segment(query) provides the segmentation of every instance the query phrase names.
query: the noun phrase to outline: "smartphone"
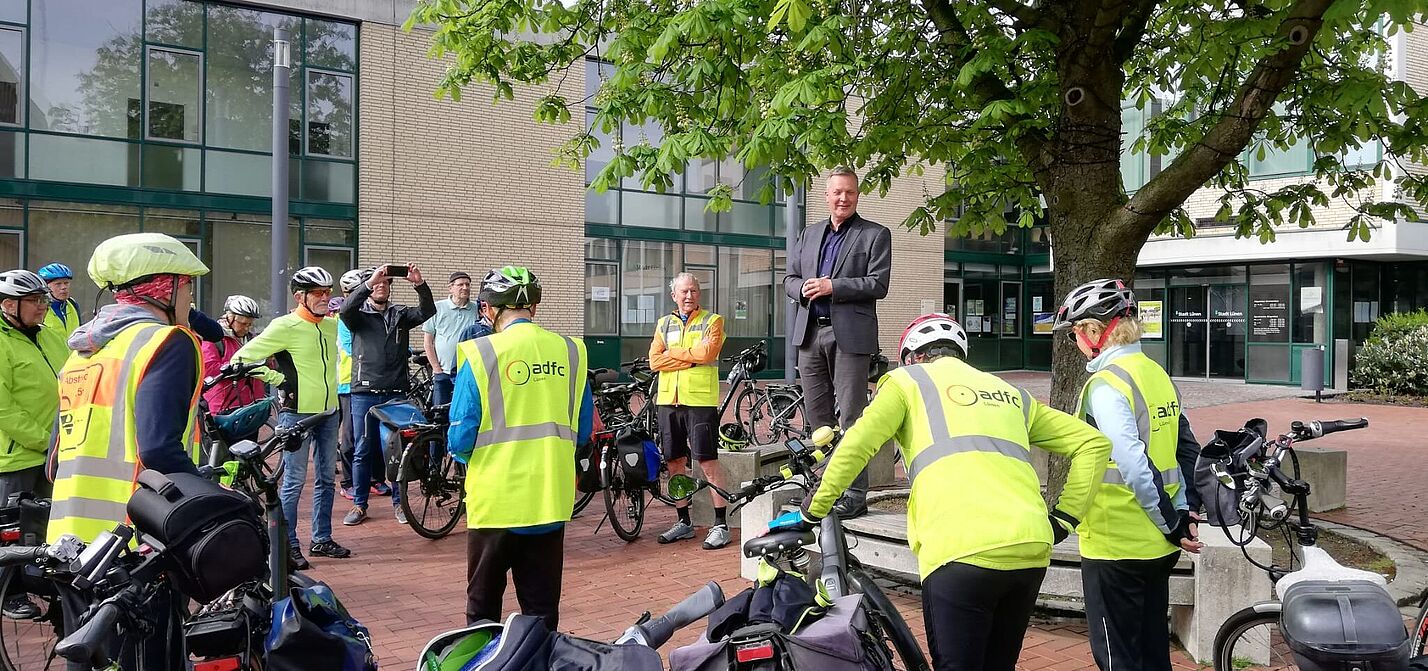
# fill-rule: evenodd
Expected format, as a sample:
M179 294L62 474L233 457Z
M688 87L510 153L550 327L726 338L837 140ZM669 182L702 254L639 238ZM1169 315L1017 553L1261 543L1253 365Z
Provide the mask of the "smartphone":
M386 267L386 275L390 277L407 277L409 268L405 265L388 264Z

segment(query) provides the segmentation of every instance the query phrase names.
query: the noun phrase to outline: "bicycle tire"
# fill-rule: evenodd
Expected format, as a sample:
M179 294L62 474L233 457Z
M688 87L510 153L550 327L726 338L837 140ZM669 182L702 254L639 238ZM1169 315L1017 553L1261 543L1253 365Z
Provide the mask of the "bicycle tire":
M579 515L588 505L594 497L595 492L581 492L577 490L572 512L572 516Z
M1217 671L1243 671L1262 668L1285 669L1297 669L1295 661L1278 631L1280 613L1278 608L1266 609L1264 603L1241 610L1230 616L1220 627L1216 634L1213 652L1213 668ZM1262 650L1266 659L1264 663L1250 657L1259 657Z
M744 384L739 390L732 403L734 416L733 421L744 428L749 436L753 436L753 419L752 415L754 407L760 397L758 389Z
M871 621L878 630L877 636L891 645L897 659L902 665L892 667L904 671L930 671L930 667L921 648L901 614L876 584L870 576L860 569L849 569L848 579L853 589L862 595Z
M407 467L420 476L418 480L402 480L397 483L401 496L400 505L410 527L420 536L434 540L447 536L455 529L464 512L465 484L461 466L446 450L444 433L438 431L424 433L414 438L407 446ZM438 455L434 463L429 459L433 451ZM422 501L419 508L416 503L418 497Z
M801 399L791 393L766 391L755 405L752 415L761 426L754 426L750 433L751 439L755 445L780 444L789 438L802 437L808 435Z
M607 455L603 468L602 481L604 485L603 495L607 516L612 529L618 537L627 542L634 542L641 534L647 506L644 488L636 486L630 487L617 460Z
M1412 634L1412 640L1410 650L1410 658L1428 655L1428 598L1425 598L1421 603Z
M64 669L63 660L52 661L48 660L55 646L63 637L63 621L62 606L57 598L31 597L30 602L41 606L40 618L28 620L14 620L0 615L0 671L39 671L43 669ZM19 566L0 570L0 604L6 603L18 593L30 594L23 588L21 571Z

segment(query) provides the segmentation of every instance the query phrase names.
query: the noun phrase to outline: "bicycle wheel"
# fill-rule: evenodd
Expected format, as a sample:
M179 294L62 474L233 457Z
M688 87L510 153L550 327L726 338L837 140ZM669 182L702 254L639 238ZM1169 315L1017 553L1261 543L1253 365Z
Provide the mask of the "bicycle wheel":
M1410 651L1410 657L1418 657L1428 655L1428 597L1422 603L1412 631L1412 639Z
M1259 611L1253 606L1242 610L1229 617L1216 633L1213 662L1215 671L1244 671L1249 669L1286 670L1297 668L1291 652L1279 629L1279 604L1273 604L1274 608L1266 609L1261 605Z
M579 515L594 497L594 492L581 492L577 490L572 513L572 516Z
M744 427L752 436L753 416L754 408L760 397L757 389L750 386L744 386L738 391L733 403L734 423ZM720 421L724 421L721 416Z
M847 576L852 589L862 594L869 617L870 633L892 663L892 668L902 671L927 671L930 667L917 641L901 614L868 574L859 569L850 569ZM890 644L891 654L886 650Z
M401 507L409 524L418 535L433 540L446 536L456 527L464 510L465 484L464 469L446 450L444 433L438 431L420 434L406 447L407 472L418 477L414 480L402 480L397 483L401 496Z
M628 482L618 461L607 456L603 469L603 496L608 519L617 536L627 542L635 541L641 532L647 507L644 487L632 485Z
M757 423L751 431L751 439L755 445L779 444L789 438L807 436L808 432L804 416L802 400L793 394L785 392L770 392L763 395L755 405L751 415Z
M35 671L64 668L63 660L51 662L49 659L55 646L62 637L63 621L62 609L57 595L33 595L29 588L42 589L53 586L42 578L25 576L20 568L0 570L0 604L10 604L13 599L25 598L40 611L35 619L17 620L0 614L0 671Z

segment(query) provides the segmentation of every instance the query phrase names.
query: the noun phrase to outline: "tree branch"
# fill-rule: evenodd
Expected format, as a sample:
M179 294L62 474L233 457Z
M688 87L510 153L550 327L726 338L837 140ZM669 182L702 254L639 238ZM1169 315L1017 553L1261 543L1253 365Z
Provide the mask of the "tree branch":
M1148 21L1157 4L1157 0L1132 0L1130 9L1123 18L1123 26L1114 39L1112 45L1112 56L1116 63L1124 63L1128 61L1134 49L1143 39Z
M947 72L957 72L970 58L972 41L968 32L948 0L922 0L922 4L938 33L936 41L947 49L953 60L947 64ZM985 73L976 76L971 85L971 93L983 107L995 100L1015 100L1016 94L997 78ZM1046 163L1043 148L1048 145L1046 137L1036 138L1028 134L1020 134L1014 141L1023 158L1034 174L1044 173Z
M1300 63L1322 25L1322 16L1334 0L1298 0L1287 12L1276 33L1276 39L1286 42L1285 48L1266 55L1257 63L1220 119L1197 144L1189 148L1170 166L1145 185L1121 208L1112 213L1108 228L1116 235L1147 236L1164 217L1238 156L1251 140L1261 121L1267 114L1280 94L1298 73Z
M988 0L988 6L1013 19L1013 29L1022 32L1038 28L1046 28L1048 24L1047 18L1044 13L1034 7L1023 4L1017 0Z

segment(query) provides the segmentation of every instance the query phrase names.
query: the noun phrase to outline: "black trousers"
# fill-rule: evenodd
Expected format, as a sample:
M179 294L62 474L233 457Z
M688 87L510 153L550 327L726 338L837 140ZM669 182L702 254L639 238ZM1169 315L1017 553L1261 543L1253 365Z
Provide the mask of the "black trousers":
M540 534L516 534L504 529L467 529L468 559L467 620L470 625L480 620L502 622L502 604L507 581L507 571L511 573L522 614L542 617L551 632L557 631L563 564L563 542L564 528L556 531Z
M351 411L350 406L351 394L339 394L340 423L338 435L338 467L339 479L338 486L344 490L353 487L353 462L354 446L352 434L350 417Z
M934 669L938 671L1014 671L1024 637L1046 569L995 570L954 562L940 567L923 581L923 601L924 617Z
M1170 671L1168 611L1168 578L1180 555L1178 550L1161 558L1145 560L1104 560L1082 559L1081 567L1090 641L1095 662L1101 670Z

